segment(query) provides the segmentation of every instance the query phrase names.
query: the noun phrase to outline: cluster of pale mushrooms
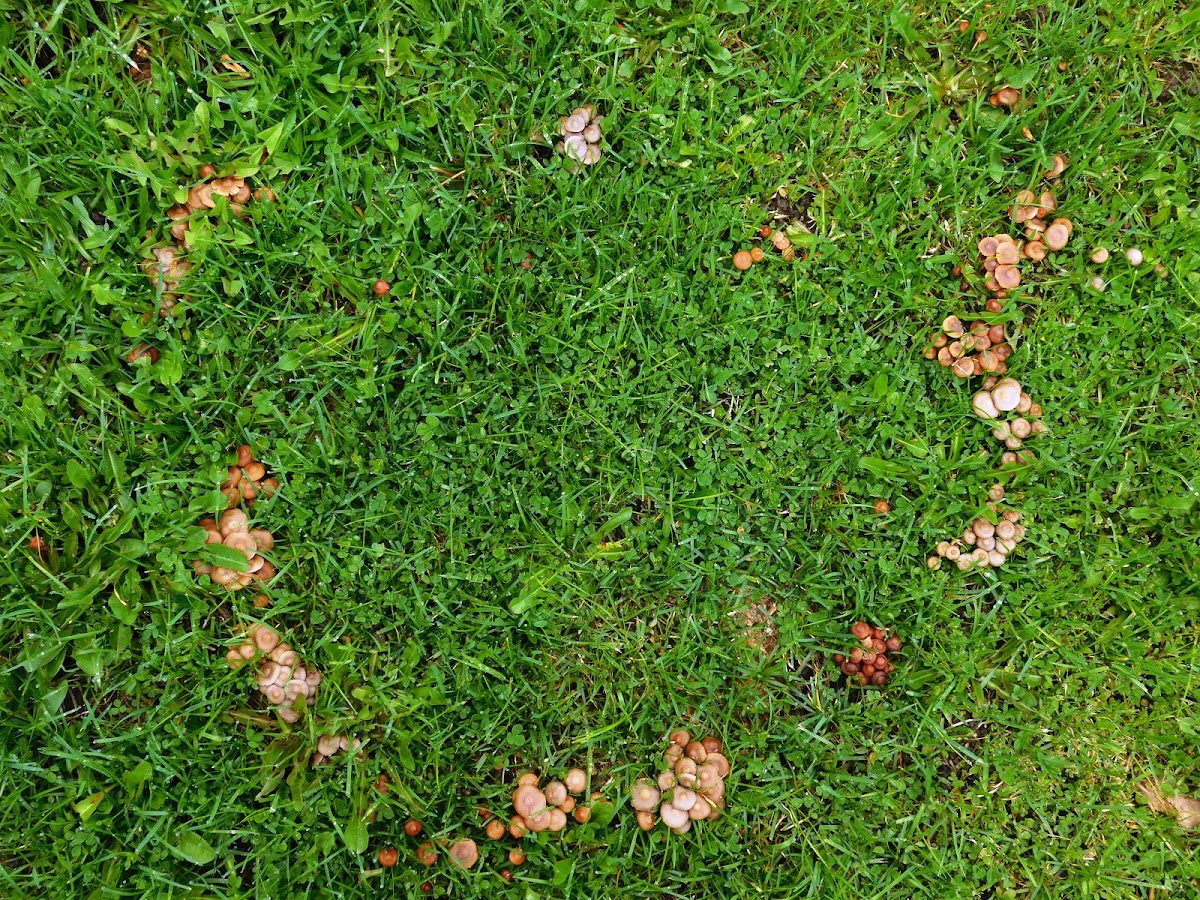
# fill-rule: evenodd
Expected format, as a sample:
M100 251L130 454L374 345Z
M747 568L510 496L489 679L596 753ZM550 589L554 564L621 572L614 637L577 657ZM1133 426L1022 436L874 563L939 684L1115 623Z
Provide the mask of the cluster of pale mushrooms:
M870 625L862 620L850 627L850 633L861 642L861 646L851 649L847 655L835 654L832 659L849 681L862 686L870 685L881 687L885 685L888 677L895 669L887 654L897 655L903 647L902 642L897 636L888 634L882 627Z
M1007 370L1007 361L1012 351L1003 324L989 325L979 319L968 326L957 316L951 315L944 320L940 330L932 334L930 344L924 351L925 358L938 361L942 366L950 368L958 378L967 378L988 373L1004 374Z
M681 729L670 734L671 745L664 753L665 769L658 774L656 782L641 778L631 789L631 805L636 812L637 823L643 831L651 831L657 822L656 813L670 830L677 834L687 834L695 821L715 821L726 808L724 780L730 772L730 762L722 752L722 742L713 735L694 741L688 731Z
M992 436L1007 448L1001 458L1001 465L1032 462L1033 455L1023 448L1024 441L1044 435L1048 429L1040 419L1043 411L1041 405L1033 402L1017 380L1009 377L1001 378L990 376L985 380L981 389L972 397L972 409L981 419L997 421L992 430ZM1001 416L1015 412L1017 416L1004 421Z
M318 687L322 679L322 673L313 666L304 664L294 649L280 638L277 632L264 625L256 625L248 630L242 644L227 651L226 660L231 669L238 670L249 662L257 661L256 682L259 690L285 722L294 723L300 718L299 707L305 704L314 706Z
M234 508L244 501L248 509L252 508L255 501L260 494L268 499L273 496L280 486L274 477L267 477L265 464L254 459L250 445L243 445L238 448L236 464L228 467L226 480L222 483L221 492L227 497L227 508Z
M577 802L576 798L585 792L588 780L587 773L580 768L571 768L561 780L551 780L541 787L537 774L531 772L523 773L518 780L518 785L511 798L515 814L510 818L507 828L498 819L488 822L487 835L495 840L501 838L506 830L514 838L520 839L528 832L561 831L566 827L569 815L582 825L589 821L591 813L589 806ZM593 795L593 802L602 799L599 795Z
M603 117L598 116L595 107L588 105L575 108L569 115L560 118L560 135L562 139L557 146L558 150L577 164L591 166L598 162L602 156L601 146Z
M199 523L207 532L206 545L219 544L241 552L247 558L247 570L241 571L219 565L212 565L201 560L193 560L193 570L197 576L208 575L213 583L233 591L240 591L255 581L268 582L276 573L276 567L261 554L271 551L275 545L273 534L262 528L250 528L247 513L240 509L226 509L218 519L206 518Z
M989 491L988 509L997 521L981 516L973 520L959 539L938 542L935 556L930 556L927 562L928 569L940 570L943 559L953 562L961 572L973 568L999 567L1004 565L1008 558L1025 537L1027 529L1019 523L1023 515L1017 510L999 510L999 503L1004 499L1005 491L1002 485L996 484Z
M361 742L358 738L351 738L344 734L338 735L326 733L318 736L316 749L310 759L310 765L315 767L332 762L334 757L341 753L354 752L358 753L359 762L365 761L365 751L360 752ZM316 682L321 680L318 672ZM315 685L313 685L313 695L315 698Z

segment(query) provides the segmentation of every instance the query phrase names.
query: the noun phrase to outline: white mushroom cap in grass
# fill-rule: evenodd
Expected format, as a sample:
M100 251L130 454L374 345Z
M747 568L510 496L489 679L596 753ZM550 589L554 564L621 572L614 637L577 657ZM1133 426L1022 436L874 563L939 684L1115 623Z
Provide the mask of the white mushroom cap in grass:
M697 794L693 791L687 788L680 787L676 788L671 799L671 805L678 809L686 812L693 806L697 798Z
M576 768L572 768L566 774L563 780L566 787L571 794L580 794L586 789L587 781L587 775L582 769Z
M661 794L658 788L648 780L642 779L635 784L631 791L631 804L636 811L652 811L659 805Z
M997 417L999 413L990 392L981 390L974 395L972 399L972 407L975 412L980 418L987 419L993 419Z
M1020 383L1012 378L1003 378L995 386L990 393L992 402L997 410L1006 412L1015 409L1020 401L1021 389Z
M678 808L671 804L663 804L659 811L662 820L668 827L673 829L680 828L690 823L690 818L687 812Z

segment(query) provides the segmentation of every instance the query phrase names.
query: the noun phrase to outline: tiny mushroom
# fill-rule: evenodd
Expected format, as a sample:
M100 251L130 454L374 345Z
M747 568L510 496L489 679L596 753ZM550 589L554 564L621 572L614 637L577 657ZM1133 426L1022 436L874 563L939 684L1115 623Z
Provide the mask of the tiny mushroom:
M587 783L587 775L582 769L576 768L572 768L566 774L564 778L564 783L570 793L575 794L580 794L585 791Z
M661 798L660 792L656 786L647 780L642 779L635 784L631 792L631 804L636 811L652 811L658 805Z

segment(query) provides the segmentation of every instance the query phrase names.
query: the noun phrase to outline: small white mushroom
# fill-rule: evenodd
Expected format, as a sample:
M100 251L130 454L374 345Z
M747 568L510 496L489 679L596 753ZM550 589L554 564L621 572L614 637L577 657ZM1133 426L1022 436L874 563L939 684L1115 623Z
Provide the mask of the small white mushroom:
M998 413L992 394L986 391L979 391L972 397L972 407L977 416L984 419L993 419L997 417Z
M1020 401L1021 389L1020 383L1012 378L1002 378L991 391L991 399L996 409L1005 412L1014 410Z
M979 517L972 521L971 528L980 538L991 537L994 535L995 531L994 525L984 517Z
M1134 267L1138 267L1143 263L1144 259L1142 251L1136 247L1130 247L1125 252L1125 256L1130 265Z
M693 791L687 788L680 787L675 790L671 801L671 805L678 809L686 812L691 809L697 798L697 794Z
M1010 428L1014 437L1023 440L1030 436L1032 429L1031 425L1025 418L1015 418L1010 423Z
M583 134L586 140L590 143L597 143L601 140L602 134L601 127L597 124L594 123L589 125L583 130Z
M659 810L659 814L664 822L671 829L681 828L691 822L687 812L678 808L671 804L663 804Z
M588 125L588 117L584 114L580 112L576 112L567 117L563 125L564 128L568 134L577 134L583 132Z

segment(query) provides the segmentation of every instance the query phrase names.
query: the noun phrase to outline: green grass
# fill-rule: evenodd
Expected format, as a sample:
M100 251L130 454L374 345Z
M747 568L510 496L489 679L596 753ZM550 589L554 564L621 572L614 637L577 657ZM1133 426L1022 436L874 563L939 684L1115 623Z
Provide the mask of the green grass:
M0 573L0 895L55 898L416 896L427 877L440 897L1193 897L1196 839L1137 800L1134 784L1153 776L1170 792L1198 792L1198 436L1200 17L1186 3L855 3L544 3L164 2L4 4L0 138L0 515L6 551ZM972 267L977 238L1005 227L1005 206L1059 151L1070 157L1058 201L1077 226L1070 247L1016 293L1012 371L1048 409L1037 465L1002 478L1031 526L1024 553L997 576L925 571L926 554L979 510L999 455L967 403L969 388L919 357L921 340L943 315L981 310L983 287L961 292L950 266ZM683 838L641 835L623 803L615 821L529 842L529 860L505 886L496 844L471 873L418 869L400 824L418 814L433 835L483 839L476 806L502 809L516 771L590 762L595 780L618 801L679 723L721 734L735 756L728 816ZM280 570L268 611L196 584L186 549L196 520L213 509L230 448L249 441L285 486L257 515L277 535ZM253 204L246 222L219 215L197 250L186 315L145 321L156 300L137 263L177 192L205 161L274 187L278 202ZM327 673L314 717L293 728L249 717L251 682L221 660L237 630L261 615ZM828 660L858 617L896 629L909 647L885 692L845 690ZM809 258L733 272L730 253L749 244L781 184L812 218ZM605 160L580 178L529 139L585 100L607 114ZM367 762L308 770L314 735L338 727L366 740ZM1089 246L1143 248L1142 269L1110 261L1103 295L1086 290ZM747 647L736 613L758 603L773 608L774 652ZM382 771L394 783L363 843L357 822ZM985 102L1005 82L1025 90L1029 108L1009 116ZM134 84L124 63L139 42L152 52L153 83ZM123 356L141 341L162 349L158 364L130 366ZM401 865L381 875L374 854L395 842ZM222 53L250 69L250 79L218 69ZM43 560L26 548L35 534L52 548Z

